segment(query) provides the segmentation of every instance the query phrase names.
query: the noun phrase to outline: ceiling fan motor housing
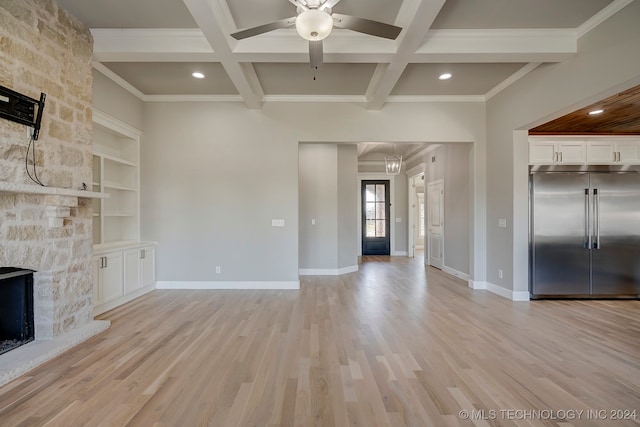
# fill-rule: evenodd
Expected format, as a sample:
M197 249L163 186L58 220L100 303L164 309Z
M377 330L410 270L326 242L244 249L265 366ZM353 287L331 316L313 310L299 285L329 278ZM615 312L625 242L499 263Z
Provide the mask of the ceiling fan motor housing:
M310 10L303 11L298 15L295 22L296 28L300 36L307 40L319 41L325 39L330 33L333 27L333 19L329 13L315 9L308 9Z

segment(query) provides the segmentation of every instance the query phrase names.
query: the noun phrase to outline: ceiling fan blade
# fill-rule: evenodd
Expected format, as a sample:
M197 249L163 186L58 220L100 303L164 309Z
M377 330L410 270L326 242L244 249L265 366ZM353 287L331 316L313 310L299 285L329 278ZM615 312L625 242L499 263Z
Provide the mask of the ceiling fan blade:
M295 24L296 17L293 17L281 20L255 27L239 31L230 35L237 40L241 40L243 39L261 34L278 29L286 28L291 26Z
M312 68L316 68L323 64L323 43L320 39L320 41L311 40L313 41L309 41L309 50L310 64Z
M298 7L302 8L303 10L307 10L309 9L306 0L287 0L295 6Z
M331 15L334 20L334 27L338 28L347 29L375 36L391 39L396 39L403 28L380 22L352 16L335 13Z
M336 4L340 2L342 0L326 0L323 4L322 3L318 9L322 11L328 8L333 8Z

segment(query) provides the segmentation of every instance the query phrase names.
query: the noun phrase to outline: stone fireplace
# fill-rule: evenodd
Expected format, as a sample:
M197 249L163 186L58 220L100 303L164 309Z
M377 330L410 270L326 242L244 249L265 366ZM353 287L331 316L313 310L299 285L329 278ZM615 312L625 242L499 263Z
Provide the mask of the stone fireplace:
M45 186L37 185L29 179L25 164L30 137L28 127L0 118L0 266L34 270L33 287L35 341L0 356L0 385L107 327L109 322L93 322L92 243L92 198L105 195L81 190L92 183L92 38L88 29L56 4L55 0L5 0L0 3L0 85L35 99L42 91L47 95L39 138L34 147L35 155L28 158L28 166L33 171L33 158L38 176Z

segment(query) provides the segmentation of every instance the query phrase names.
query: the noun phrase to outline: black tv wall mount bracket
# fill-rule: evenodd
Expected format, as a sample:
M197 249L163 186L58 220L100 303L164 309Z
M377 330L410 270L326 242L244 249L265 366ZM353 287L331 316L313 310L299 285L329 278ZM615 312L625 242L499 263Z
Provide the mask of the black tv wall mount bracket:
M0 86L0 117L9 120L28 126L33 127L33 131L32 136L34 140L38 139L42 116L45 104L46 93L41 93L39 101L14 91L3 86Z

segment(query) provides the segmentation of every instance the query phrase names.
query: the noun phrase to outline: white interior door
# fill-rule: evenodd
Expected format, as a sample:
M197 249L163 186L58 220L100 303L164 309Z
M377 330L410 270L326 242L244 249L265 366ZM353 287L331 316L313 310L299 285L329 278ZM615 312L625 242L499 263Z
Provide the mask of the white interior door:
M428 264L439 269L443 269L444 237L444 184L442 179L428 184L427 189L427 234L428 256Z

